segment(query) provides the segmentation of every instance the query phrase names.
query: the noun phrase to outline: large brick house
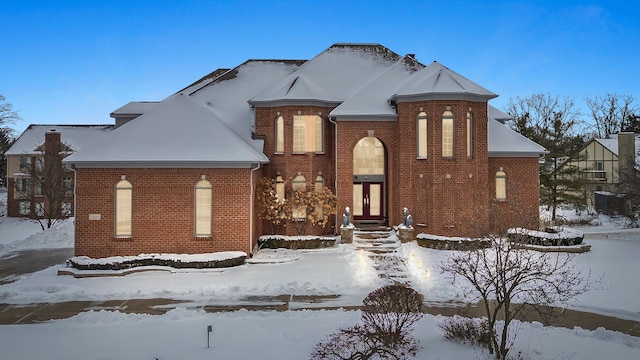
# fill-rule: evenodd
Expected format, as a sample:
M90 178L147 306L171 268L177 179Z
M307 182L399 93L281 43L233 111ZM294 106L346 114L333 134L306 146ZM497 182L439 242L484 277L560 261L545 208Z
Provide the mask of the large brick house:
M382 46L373 44L335 44L310 60L250 60L234 68L216 70L161 102L130 103L113 112L117 127L101 141L66 158L76 169L76 254L98 257L156 252L169 253L196 253L236 250L252 253L265 225L256 213L255 190L260 178L269 177L286 186L286 193L299 184L310 182L327 186L337 195L339 209L350 206L355 223L400 224L404 206L410 209L416 231L447 236L478 235L501 225L538 226L538 158L545 150L499 122L508 116L488 104L489 100L498 96L437 62L424 66L413 55L401 56ZM332 234L337 232L335 219L325 228L310 228L309 233Z

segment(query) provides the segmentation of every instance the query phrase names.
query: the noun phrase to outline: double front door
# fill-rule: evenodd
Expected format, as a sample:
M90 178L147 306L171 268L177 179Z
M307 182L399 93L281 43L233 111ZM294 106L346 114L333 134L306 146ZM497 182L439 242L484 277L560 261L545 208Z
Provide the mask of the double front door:
M353 187L353 217L355 221L382 221L384 216L383 211L383 182L354 182Z

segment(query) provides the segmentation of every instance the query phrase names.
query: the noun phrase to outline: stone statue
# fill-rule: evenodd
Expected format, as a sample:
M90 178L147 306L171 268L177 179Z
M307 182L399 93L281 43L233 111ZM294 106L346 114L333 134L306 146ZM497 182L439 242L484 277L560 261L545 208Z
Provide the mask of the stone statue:
M403 208L403 218L402 225L407 228L411 228L412 222L412 217L409 213L407 207Z
M349 226L350 224L350 209L349 207L345 207L345 210L342 216L342 226L345 227Z

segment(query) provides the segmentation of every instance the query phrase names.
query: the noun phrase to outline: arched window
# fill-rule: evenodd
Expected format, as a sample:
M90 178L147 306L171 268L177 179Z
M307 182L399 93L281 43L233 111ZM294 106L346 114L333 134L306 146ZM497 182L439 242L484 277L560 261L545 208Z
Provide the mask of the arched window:
M278 116L275 121L275 152L278 153L283 153L284 151L284 121L282 116Z
M285 185L282 176L278 175L276 178L276 194L278 198L278 200L282 202L283 201L285 200Z
M466 126L467 134L466 138L467 152L467 158L471 159L473 156L473 117L471 112L467 112L467 122Z
M203 179L197 182L195 186L195 237L210 237L212 234L211 228L212 220L212 186L210 182L203 177Z
M306 191L306 178L302 175L298 175L293 179L292 184L292 189L294 192L299 191ZM295 219L302 219L306 218L306 207L301 205L300 205L294 203L292 207L292 217Z
M442 118L442 157L454 157L454 114L448 110L443 113Z
M120 238L127 238L132 236L132 185L129 181L125 180L123 175L122 179L116 184L115 191L115 237Z
M501 170L496 173L496 200L506 200L507 198L507 176L505 172Z
M425 112L420 112L417 117L417 122L416 126L417 138L416 136L417 144L417 158L427 158L427 116Z

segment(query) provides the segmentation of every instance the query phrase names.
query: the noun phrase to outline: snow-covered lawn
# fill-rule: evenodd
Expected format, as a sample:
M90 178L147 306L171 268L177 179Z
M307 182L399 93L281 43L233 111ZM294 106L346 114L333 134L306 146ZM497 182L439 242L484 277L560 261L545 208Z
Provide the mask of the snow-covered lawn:
M314 345L339 328L357 324L360 315L358 311L334 310L294 310L309 303L290 303L291 311L239 311L224 313L206 313L198 307L205 305L255 304L271 297L285 295L340 295L336 298L317 303L316 307L359 305L368 292L389 282L374 267L374 260L364 251L355 250L351 244L344 244L334 248L305 251L270 251L260 255L267 258L290 259L284 262L249 264L224 270L172 271L156 271L137 273L121 277L79 278L57 275L63 264L19 277L15 282L0 286L0 303L19 304L84 300L94 301L115 299L168 298L186 301L185 305L162 315L142 315L103 310L85 312L71 318L37 324L0 326L0 359L247 359L306 359ZM592 245L591 251L577 257L578 266L591 267L594 276L603 275L603 290L593 291L577 299L572 308L640 321L640 283L635 279L640 272L640 230L620 230L604 226L583 228L586 243ZM537 323L525 323L520 325L514 350L523 352L524 359L640 359L640 339L603 329L592 331L545 327ZM414 288L423 294L427 303L440 304L459 300L456 290L436 268L437 264L448 256L449 252L422 248L413 243L403 244L396 255L407 263L406 276ZM22 249L73 247L73 227L71 219L58 227L43 232L33 223L0 217L0 256ZM452 343L444 339L436 325L440 317L427 315L417 324L414 334L422 347L417 359L480 359L481 349ZM212 325L211 348L207 348L207 325Z

